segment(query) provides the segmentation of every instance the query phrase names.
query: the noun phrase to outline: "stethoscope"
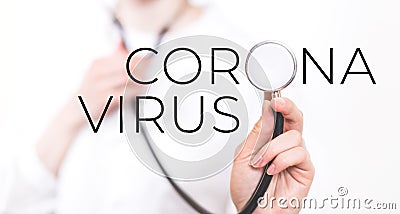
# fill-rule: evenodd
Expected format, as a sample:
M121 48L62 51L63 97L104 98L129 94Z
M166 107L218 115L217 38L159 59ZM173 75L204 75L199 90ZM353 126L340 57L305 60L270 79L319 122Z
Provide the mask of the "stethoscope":
M287 87L293 80L296 74L297 68L297 62L294 53L284 44L278 41L263 41L252 47L247 56L245 63L245 72L250 82L257 88L265 92L268 92L272 94L272 98L276 98L281 97L281 90ZM244 207L239 213L244 214L252 213L257 208L259 199L264 196L272 180L272 176L266 173L268 168L274 160L269 161L263 169L263 173L256 188L248 201ZM273 112L275 117L275 124L271 139L273 139L283 133L284 127L284 120L283 115L279 112ZM258 151L253 151L253 154L260 152ZM268 142L264 142L265 145Z
M200 213L213 213L208 211L200 205L181 188L177 184L171 177L169 177L167 172L163 166L152 146L150 142L150 138L146 128L139 124L139 128L141 133L143 133L144 140L146 143L153 157L168 181L174 189L186 203L187 203L195 210ZM183 4L175 14L171 22L167 23L161 30L158 34L154 47L156 47L160 45L165 35L169 30L174 21L182 15L186 8ZM117 28L120 34L123 45L128 50L127 44L125 36L124 29L122 25L114 13L111 13L113 23Z
M294 53L283 43L276 41L265 41L259 43L252 47L247 56L245 63L245 71L248 79L254 87L262 91L271 93L273 98L281 97L281 90L287 87L293 80L296 74L297 68L297 62ZM200 213L212 213L199 204L182 189L177 184L173 179L169 177L167 172L158 158L150 142L150 138L146 129L140 125L140 130L149 149L156 162L168 181L177 193L195 210ZM267 190L272 180L272 176L267 174L267 170L273 160L265 166L261 177L255 190L244 207L239 213L242 214L250 214L257 208L259 198L263 197ZM283 133L284 125L284 119L281 113L274 111L274 130L270 140L271 140ZM159 46L165 35L172 24L172 22L166 24L158 34L155 47ZM113 13L113 21L120 32L122 41L125 45L124 30L117 17ZM176 20L184 11L185 7L181 7L177 12L172 20ZM263 143L267 145L268 141ZM257 151L252 152L257 154Z

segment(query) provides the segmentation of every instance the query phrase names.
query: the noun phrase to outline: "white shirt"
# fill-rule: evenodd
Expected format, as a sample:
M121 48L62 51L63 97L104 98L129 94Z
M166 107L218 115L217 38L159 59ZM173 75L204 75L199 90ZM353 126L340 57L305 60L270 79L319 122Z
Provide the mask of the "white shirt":
M12 164L6 170L8 175L5 184L0 184L2 191L0 198L4 207L0 204L0 212L13 213L118 213L196 213L177 193L164 177L157 175L148 169L135 157L126 141L125 134L120 134L118 113L114 112L105 118L98 133L94 135L89 125L85 126L68 152L57 178L48 171L38 158L33 148L27 149L16 158ZM207 209L215 213L233 213L235 210L230 198L229 187L230 167L221 173L208 179L194 182L177 182L180 187ZM189 27L174 34L167 34L164 42L179 36L204 34L229 38L236 42L239 36L223 22L217 12L210 9ZM152 46L156 37L138 32L133 32L135 39L142 46Z

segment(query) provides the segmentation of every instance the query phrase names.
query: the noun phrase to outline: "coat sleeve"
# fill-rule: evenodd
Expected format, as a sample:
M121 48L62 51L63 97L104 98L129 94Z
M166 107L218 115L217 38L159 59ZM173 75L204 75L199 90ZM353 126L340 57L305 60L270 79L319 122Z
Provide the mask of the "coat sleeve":
M45 167L38 157L34 146L29 146L16 155L7 160L0 169L0 196L0 213L53 213L57 184L56 177L49 171Z

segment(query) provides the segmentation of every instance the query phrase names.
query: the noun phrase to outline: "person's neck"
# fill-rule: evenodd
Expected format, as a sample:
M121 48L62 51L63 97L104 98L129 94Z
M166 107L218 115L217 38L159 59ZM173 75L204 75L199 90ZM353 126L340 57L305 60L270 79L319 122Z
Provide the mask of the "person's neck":
M202 11L201 8L195 7L191 5L185 0L176 0L172 1L160 0L142 3L129 0L121 0L117 6L116 11L117 16L121 23L126 28L132 28L152 33L159 33L161 29L169 25L169 31L174 31L186 26L199 17Z

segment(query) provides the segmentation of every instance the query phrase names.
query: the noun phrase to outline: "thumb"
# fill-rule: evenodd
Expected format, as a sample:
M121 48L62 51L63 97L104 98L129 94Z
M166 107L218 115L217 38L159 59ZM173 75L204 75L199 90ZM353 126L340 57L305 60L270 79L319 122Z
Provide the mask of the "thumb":
M274 114L272 110L270 100L264 100L262 111L262 116L254 126L254 127L247 137L241 152L240 156L244 158L249 158L250 162L254 159L254 157L263 147L265 145L270 141L274 127L274 120L275 122Z

